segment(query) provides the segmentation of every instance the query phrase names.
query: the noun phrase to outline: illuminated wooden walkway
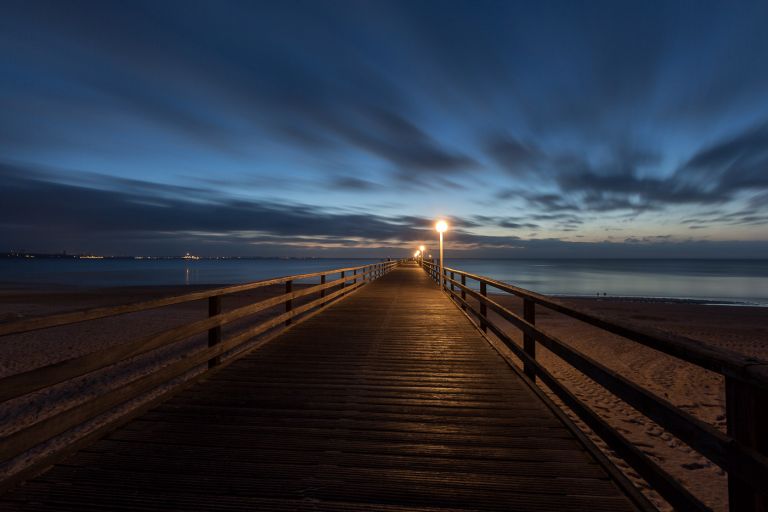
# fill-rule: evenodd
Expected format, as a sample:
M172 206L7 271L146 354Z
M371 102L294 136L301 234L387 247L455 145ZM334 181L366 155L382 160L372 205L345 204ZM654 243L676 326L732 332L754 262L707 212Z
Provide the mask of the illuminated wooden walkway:
M404 265L318 315L292 328L269 344L235 362L78 453L2 498L1 510L111 511L116 510L370 510L393 511L416 510L631 510L635 507L575 436L418 267Z

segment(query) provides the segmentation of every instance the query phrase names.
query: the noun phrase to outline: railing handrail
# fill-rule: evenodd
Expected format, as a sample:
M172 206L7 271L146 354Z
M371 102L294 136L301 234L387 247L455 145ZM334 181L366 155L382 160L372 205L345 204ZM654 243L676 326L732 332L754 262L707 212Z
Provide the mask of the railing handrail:
M267 279L173 296L124 304L84 309L49 315L26 318L0 324L0 337L67 325L103 318L144 311L157 308L242 292L287 282L344 272L354 271L388 262L377 262L354 267L337 268L318 272L285 276Z
M747 384L753 385L768 391L768 361L746 355L720 347L715 347L688 337L646 327L642 328L623 322L608 319L565 304L558 300L538 293L490 278L453 268L444 267L444 271L458 274L520 297L529 299L543 306L667 354L721 375L731 377ZM426 261L426 265L434 265Z
M257 341L259 346L280 333L298 317L299 321L387 273L403 261L391 260L363 265L281 277L161 299L37 318L11 324L17 329L6 329L3 334L20 333L135 312L202 299L208 299L208 317L72 358L0 378L0 403L19 398L112 366L208 331L208 345L185 354L179 359L165 361L149 372L132 375L118 387L103 390L85 399L66 403L61 410L50 415L35 418L32 422L4 435L0 444L0 462L11 460L36 446L115 409L119 405L142 396L162 385L171 384L153 402L180 388L185 381L174 380L208 362L208 370L221 364L221 357L226 354L235 357L254 347L245 343L263 334ZM285 293L223 312L221 306L222 296L280 283L285 283ZM255 325L248 325L222 340L221 326L281 304L285 305L284 312L262 319ZM59 452L32 463L31 467L0 482L0 489L7 488L22 480L36 468L43 467L55 460ZM292 281L320 276L320 282L294 291ZM122 412L97 429L105 432L129 412ZM293 300L319 293L318 297L294 307ZM326 275L341 274L338 279L326 281ZM28 329L18 329L19 325L28 325ZM44 322L30 324L34 319Z
M705 505L665 470L658 465L576 396L536 360L536 343L541 344L567 363L628 404L728 472L730 510L735 511L760 511L764 500L768 500L768 453L763 438L768 427L768 396L765 379L768 362L729 351L708 347L699 341L621 324L563 304L555 299L486 277L451 268L443 267L442 289L465 311L477 318L476 326L484 332L490 331L522 361L525 375L534 383L538 377L574 412L676 508L709 510ZM650 392L535 325L535 303L543 306L717 373L725 377L726 398L727 434ZM487 296L488 285L523 299L523 318ZM487 314L488 308L523 332L523 346L519 346ZM440 267L424 260L424 270L439 283ZM467 277L480 283L480 292L466 285ZM480 304L479 311L466 300L468 294ZM687 357L689 351L696 352L692 357Z

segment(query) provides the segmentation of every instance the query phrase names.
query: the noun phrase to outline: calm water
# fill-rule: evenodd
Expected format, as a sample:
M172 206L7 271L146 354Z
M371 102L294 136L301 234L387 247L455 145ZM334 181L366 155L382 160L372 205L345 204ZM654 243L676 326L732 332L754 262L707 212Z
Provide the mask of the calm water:
M594 296L598 293L616 296L691 299L730 302L743 302L768 306L768 260L718 260L648 259L638 260L618 259L488 260L457 260L446 262L447 266L490 277L545 294Z
M504 260L446 259L446 265L490 277L543 293L592 296L605 293L610 296L660 297L736 302L768 305L768 260L595 260L573 259ZM0 283L10 286L13 282L28 285L73 285L89 287L148 285L219 284L238 283L278 276L360 265L377 261L353 259L283 260L89 260L16 259L0 261Z
M274 277L315 272L328 269L359 266L380 261L376 259L367 260L353 259L318 259L296 260L267 259L262 260L148 260L114 259L95 260L59 259L9 259L0 261L0 282L7 286L14 283L71 285L87 287L133 286L150 285L188 285L241 283Z

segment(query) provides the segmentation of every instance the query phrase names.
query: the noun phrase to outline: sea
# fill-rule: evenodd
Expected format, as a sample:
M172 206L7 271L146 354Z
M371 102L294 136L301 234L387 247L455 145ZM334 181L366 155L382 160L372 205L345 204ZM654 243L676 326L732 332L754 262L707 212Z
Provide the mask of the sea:
M768 306L768 260L704 259L447 259L446 266L485 276L544 294L564 296L606 297L624 297L653 300L666 299L707 303ZM354 266L380 261L376 259L209 259L192 260L172 259L79 259L18 258L0 260L0 288L65 286L88 288L132 286L234 284L281 276Z

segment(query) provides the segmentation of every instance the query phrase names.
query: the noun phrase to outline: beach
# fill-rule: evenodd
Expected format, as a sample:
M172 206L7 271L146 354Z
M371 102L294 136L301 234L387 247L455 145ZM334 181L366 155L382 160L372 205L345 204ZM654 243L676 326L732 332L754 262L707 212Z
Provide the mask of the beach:
M537 311L537 325L593 358L692 414L725 430L724 391L722 377L540 307ZM768 359L768 325L765 308L710 305L695 303L602 298L561 298L569 305L612 319L676 333L752 356ZM6 376L81 355L203 318L208 314L206 301L195 302L62 327L0 338L0 376ZM695 453L655 424L539 346L537 358L575 393L715 510L725 510L727 501L726 478L719 468ZM134 360L108 371L101 371L29 397L4 404L0 419L0 432L6 434L32 421L56 412L108 387L115 386L206 344L205 333ZM192 292L209 287L154 286L89 289L37 286L39 287L0 290L0 321L138 301ZM281 286L246 292L224 299L225 310L282 293ZM6 474L54 447L55 442L2 470ZM515 298L496 296L498 300L511 309L519 312L521 305ZM639 481L623 462L615 461L632 479ZM507 331L520 343L519 332L511 326ZM271 314L269 310L260 313L259 318ZM603 443L592 436L600 447Z

